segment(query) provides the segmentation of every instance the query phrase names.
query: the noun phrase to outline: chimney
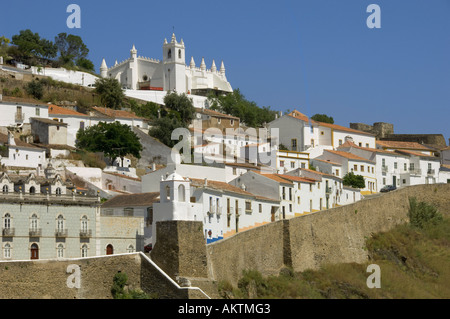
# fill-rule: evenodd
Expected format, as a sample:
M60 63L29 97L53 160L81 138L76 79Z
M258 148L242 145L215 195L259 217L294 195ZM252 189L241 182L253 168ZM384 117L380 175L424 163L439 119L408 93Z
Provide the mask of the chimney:
M154 163L152 163L152 171L156 171L156 164Z
M205 187L208 186L207 178L205 178L204 181L204 185Z
M246 191L246 187L245 184L242 184L241 187L242 190Z

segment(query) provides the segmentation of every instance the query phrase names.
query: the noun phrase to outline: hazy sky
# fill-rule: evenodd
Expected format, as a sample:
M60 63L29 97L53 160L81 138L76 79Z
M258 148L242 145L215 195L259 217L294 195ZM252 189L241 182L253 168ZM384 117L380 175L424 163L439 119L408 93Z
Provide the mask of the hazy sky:
M0 16L0 34L9 37L27 28L52 41L60 31L80 35L90 50L88 58L94 62L97 72L103 56L109 66L128 58L133 43L141 56L162 59L163 38L170 40L173 29L178 39L183 38L186 48L186 64L192 55L198 67L203 56L209 69L214 58L217 68L224 61L227 77L233 88L239 88L246 97L260 105L283 111L296 109L310 116L316 113L323 113L334 117L335 123L346 126L353 122L372 124L376 122L393 122L395 133L441 133L449 143L450 131L450 0L302 0L267 1L263 0L217 1L194 0L190 1L141 1L85 0L21 1L15 0L2 5ZM81 29L67 28L67 6L73 2L81 7ZM378 4L381 10L381 29L368 29L366 22L370 14L366 10L369 4Z

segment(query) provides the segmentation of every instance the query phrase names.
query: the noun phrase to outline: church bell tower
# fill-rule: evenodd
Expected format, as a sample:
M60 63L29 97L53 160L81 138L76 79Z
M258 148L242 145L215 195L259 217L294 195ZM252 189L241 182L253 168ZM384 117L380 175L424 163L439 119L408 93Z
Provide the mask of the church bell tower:
M178 43L177 41L174 32L172 35L171 41L169 42L165 39L163 46L164 84L164 91L172 91L174 90L179 93L186 93L186 75L185 52L185 48L184 43L182 39Z

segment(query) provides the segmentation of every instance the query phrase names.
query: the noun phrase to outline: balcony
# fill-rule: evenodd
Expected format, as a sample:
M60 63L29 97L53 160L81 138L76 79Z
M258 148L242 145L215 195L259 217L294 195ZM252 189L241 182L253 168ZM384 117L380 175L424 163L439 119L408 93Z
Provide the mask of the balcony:
M382 166L381 170L383 174L384 172L384 174L388 173L388 166Z
M435 169L428 169L427 171L427 175L435 175Z
M5 237L11 237L15 235L15 229L13 228L3 228L2 231L2 236Z
M332 193L332 188L330 187L326 187L325 192L328 196L329 195Z
M222 213L222 207L221 206L217 206L216 209L216 213L219 217Z
M92 237L92 230L90 229L86 230L80 230L80 232L79 237L82 238L88 238Z
M56 229L55 232L55 237L59 238L63 238L67 237L68 233L68 230L66 229Z
M18 122L22 122L24 121L24 117L25 117L23 112L19 111L16 111L15 116L15 121Z
M419 168L409 168L409 173L412 175L421 175L421 169Z
M38 237L42 236L42 229L40 228L30 228L29 231L29 236L32 237Z

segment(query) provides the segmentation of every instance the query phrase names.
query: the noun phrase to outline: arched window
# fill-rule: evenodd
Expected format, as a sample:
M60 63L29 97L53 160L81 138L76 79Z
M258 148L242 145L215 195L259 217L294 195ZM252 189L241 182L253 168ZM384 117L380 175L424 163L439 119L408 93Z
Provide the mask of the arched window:
M8 243L6 243L4 247L4 258L11 258L11 245Z
M39 246L35 243L34 242L31 246L30 251L31 254L30 259L39 259Z
M60 258L64 257L64 245L61 243L59 243L57 247L57 257Z
M114 253L114 249L112 245L110 244L108 244L106 248L106 254L108 255L112 255Z
M171 59L171 49L169 49L168 52L168 59Z
M186 199L185 192L185 186L183 185L179 185L178 190L178 201L183 202L187 201L186 200L185 197Z
M4 194L8 193L9 190L8 185L4 185L2 189L2 190Z
M178 52L178 58L182 59L181 58L181 49L179 49Z
M170 192L170 187L168 184L165 189L166 191L166 199L169 200L170 200L171 197Z
M88 219L86 215L84 215L81 220L81 231L83 232L87 232L88 228Z
M6 229L10 229L11 227L11 217L9 213L6 213L4 217L4 228Z
M38 225L38 218L36 214L34 214L31 216L30 229L32 231L37 231Z
M81 257L87 257L88 255L88 246L85 244L83 244L81 248Z
M61 215L60 214L57 218L57 231L59 232L63 232L64 228L64 217Z
M31 194L35 194L36 191L34 186L31 186L29 190L30 195Z
M56 188L56 192L55 190L56 195L61 195L61 188L60 187Z

